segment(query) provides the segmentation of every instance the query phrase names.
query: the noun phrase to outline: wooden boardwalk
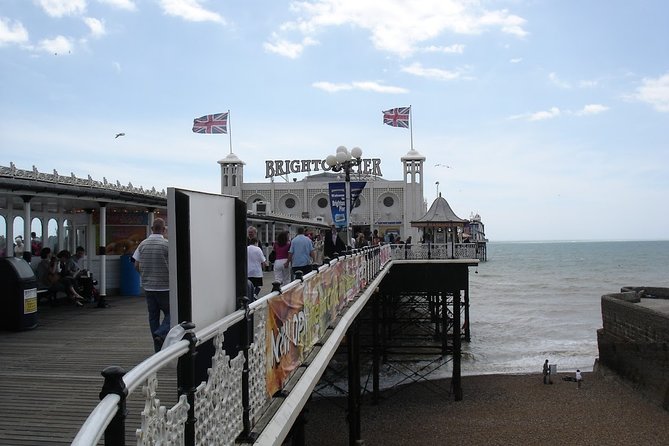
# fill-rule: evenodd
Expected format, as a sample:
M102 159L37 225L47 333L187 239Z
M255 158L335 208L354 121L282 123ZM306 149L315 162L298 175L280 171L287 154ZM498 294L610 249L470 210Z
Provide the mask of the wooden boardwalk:
M19 332L0 331L0 393L2 400L0 407L0 445L65 445L70 443L91 411L99 401L99 394L103 381L100 372L109 365L117 365L129 370L154 352L148 325L146 304L144 297L108 297L109 308L99 309L90 304L80 309L66 302L54 308L40 303L38 319L40 324L36 329ZM139 415L143 407L141 394L128 400L128 444L135 444L134 430L139 426ZM176 397L175 375L172 370L159 375L161 398L174 401Z
M107 297L110 308L99 309L89 304L80 309L65 301L53 309L44 301L40 303L38 317L39 325L36 329L19 332L0 331L0 442L1 446L24 445L69 445L85 420L99 401L99 395L103 382L100 372L108 366L117 365L128 371L153 353L153 344L148 325L146 302L143 296L127 297ZM128 397L127 444L136 444L135 431L140 425L140 415L144 405L141 391L135 391L135 396ZM171 407L177 400L176 371L171 369L160 373L158 394L162 402ZM265 275L261 296L270 292L273 274L268 271Z

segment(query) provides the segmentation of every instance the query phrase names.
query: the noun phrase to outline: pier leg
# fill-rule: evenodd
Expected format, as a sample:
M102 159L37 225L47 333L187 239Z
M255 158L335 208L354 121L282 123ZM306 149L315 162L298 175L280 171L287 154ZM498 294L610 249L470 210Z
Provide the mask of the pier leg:
M373 351L372 362L373 387L372 398L373 404L378 404L379 394L379 365L380 359L379 336L379 309L380 305L379 301L380 297L379 293L375 293L372 299L372 353Z
M469 295L469 287L468 285L464 292L464 332L465 341L469 342L471 341L470 322L470 316L469 312L470 308Z
M347 332L348 373L348 411L349 433L349 445L354 446L360 444L361 437L360 422L360 373L359 350L359 329L357 320L352 323Z
M438 304L441 309L442 339L442 355L447 355L448 351L448 293L444 291L438 294L440 294L438 298L439 302Z
M461 401L463 397L461 383L461 357L460 310L460 290L453 290L453 364L452 385L454 393L455 401Z

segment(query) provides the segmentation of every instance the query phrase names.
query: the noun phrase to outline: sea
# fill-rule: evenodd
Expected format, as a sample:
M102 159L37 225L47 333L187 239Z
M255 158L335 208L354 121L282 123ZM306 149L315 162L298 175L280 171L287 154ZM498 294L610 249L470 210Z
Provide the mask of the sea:
M592 371L598 352L596 331L602 327L601 308L601 295L620 292L621 287L634 286L669 287L669 241L583 241L561 242L489 242L488 247L488 261L470 268L470 314L471 342L463 342L462 375L540 373L545 359L556 365L558 373L577 370ZM448 364L439 373L450 376Z

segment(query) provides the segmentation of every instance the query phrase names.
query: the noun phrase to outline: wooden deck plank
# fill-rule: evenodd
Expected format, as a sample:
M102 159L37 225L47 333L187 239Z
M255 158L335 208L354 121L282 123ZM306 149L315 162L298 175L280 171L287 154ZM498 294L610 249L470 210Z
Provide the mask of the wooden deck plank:
M0 407L0 445L66 445L70 443L91 411L99 401L98 397L103 381L100 372L108 366L117 365L129 370L153 352L144 297L108 297L111 308L99 309L90 307L78 308L70 304L54 307L40 306L38 315L39 325L36 329L19 332L0 331L0 393L3 403ZM139 427L139 416L144 404L140 393L128 399L127 441L130 445L135 442L135 429ZM176 401L176 380L174 369L159 374L159 398L170 405Z

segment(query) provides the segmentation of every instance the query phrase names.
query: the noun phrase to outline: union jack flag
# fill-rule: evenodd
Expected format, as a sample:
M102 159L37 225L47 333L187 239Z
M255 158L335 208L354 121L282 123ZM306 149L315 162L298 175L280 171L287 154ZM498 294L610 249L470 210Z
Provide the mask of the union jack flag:
M408 107L402 107L390 109L383 112L383 123L391 126L396 127L409 128L409 125L411 108L410 106Z
M211 134L227 133L228 113L226 113L207 115L194 119L192 131L196 133Z

